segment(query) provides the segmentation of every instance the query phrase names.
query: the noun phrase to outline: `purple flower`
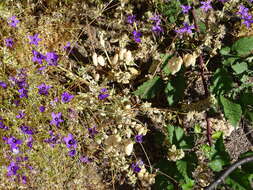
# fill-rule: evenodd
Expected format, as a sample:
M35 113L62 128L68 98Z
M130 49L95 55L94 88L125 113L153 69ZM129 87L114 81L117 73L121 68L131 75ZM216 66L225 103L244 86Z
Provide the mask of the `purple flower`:
M7 38L6 37L5 42L6 47L13 47L14 42L12 38Z
M38 62L36 63L42 64L42 62L45 58L45 56L37 51L33 50L32 49L33 56L32 61L34 62Z
M40 112L44 112L45 110L45 106L40 106L39 108Z
M60 123L62 123L64 120L61 119L62 113L60 112L56 114L53 112L52 111L51 117L52 115L52 119L50 123L52 125L56 125L58 127Z
M160 15L154 15L154 16L149 19L155 22L153 23L156 25L160 25L161 21Z
M21 21L18 20L16 16L13 16L9 18L9 20L8 24L13 27L17 27L17 24Z
M142 143L143 141L142 137L143 139L143 135L136 135L135 137L135 141L138 143Z
M20 119L24 118L25 114L26 115L23 111L19 111L19 113L20 114L16 115L16 118Z
M108 97L110 95L106 92L109 91L105 88L102 88L99 95L98 96L99 99L102 100Z
M27 145L31 150L33 145L33 140L32 136L29 136L27 143Z
M204 10L206 12L210 9L212 9L212 6L209 4L211 4L211 0L205 2L204 1L200 2L202 5L200 8Z
M48 90L53 86L49 86L44 83L42 83L38 86L36 87L40 90L39 91L38 93L42 95L48 95Z
M159 34L163 32L163 28L159 25L156 25L152 26L152 31L157 34Z
M6 130L10 129L5 125L4 124L1 120L0 122L0 129Z
M25 176L23 176L21 177L22 181L23 184L27 184L27 177Z
M19 170L19 166L14 162L11 162L7 169L8 172L7 173L8 176L11 176L16 175L18 170Z
M13 136L11 136L11 137L7 139L7 144L9 144L12 149L17 147L18 145L22 144L22 141L18 139L17 139Z
M76 155L76 150L74 148L72 151L71 149L68 153L68 155L72 157Z
M132 25L135 21L136 23L136 16L134 15L128 15L127 18L127 23Z
M138 163L133 163L131 166L131 167L135 173L139 173L141 171L140 164Z
M56 53L52 52L48 52L46 55L46 60L48 64L49 65L53 66L57 66L58 62L57 64L58 59L58 55Z
M184 27L174 31L178 32L177 33L181 34L186 33L191 34L192 33L192 29L196 28L193 26L195 25L191 25L191 26L186 23L183 23Z
M45 140L44 141L51 144L49 145L52 147L54 147L57 142L57 141L59 138L59 136L58 135L54 135L52 131L49 132L51 137Z
M187 14L192 7L188 5L181 5L182 11L184 14Z
M75 96L68 93L69 92L64 92L61 97L61 99L63 103L67 103L71 101L74 97Z
M27 125L23 125L20 127L21 131L25 134L32 135L34 134L30 127L26 126Z
M38 46L38 42L42 41L41 40L38 36L40 34L36 34L32 36L29 36L30 41L29 44L35 44L33 45Z
M136 30L135 30L132 32L135 42L140 43L141 42L141 38L140 37L142 36L141 32L140 32Z
M96 129L96 126L95 126L91 128L88 128L89 136L93 138L98 132Z
M80 161L84 163L88 163L92 161L86 156L84 156L80 158Z
M243 5L240 5L239 8L239 12L238 10L237 14L240 15L242 20L243 20L243 24L245 24L247 28L251 28L250 27L253 22L252 16L248 11L250 10Z
M21 98L25 98L23 97L28 98L28 94L27 96L28 90L24 89L26 88L22 88L17 91L20 93L19 97Z
M67 146L67 148L70 148L68 149L72 148L76 148L77 147L77 143L72 134L68 134L68 136L63 138L65 139L64 140Z
M7 84L5 82L1 81L0 82L0 86L5 89L7 88Z

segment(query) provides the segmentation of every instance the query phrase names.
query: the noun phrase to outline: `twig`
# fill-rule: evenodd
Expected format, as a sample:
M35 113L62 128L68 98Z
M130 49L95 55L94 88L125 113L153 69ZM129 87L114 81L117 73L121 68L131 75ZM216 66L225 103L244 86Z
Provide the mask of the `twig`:
M208 98L209 94L208 87L205 77L204 73L205 71L205 66L203 58L202 53L200 53L199 58L200 65L201 69L201 76L204 88L205 94L205 98ZM211 132L210 121L209 123L208 113L206 113L207 132L207 139L210 146L212 145ZM197 18L195 12L194 8L193 10L192 8L192 12L194 23L195 28L198 34L200 33L200 30L197 24Z
M216 180L207 187L206 186L205 190L210 190L214 189L223 181L224 181L227 176L231 173L238 167L243 164L250 162L252 162L253 160L253 156L249 156L249 157L244 158L238 161L233 164L223 172L223 174Z

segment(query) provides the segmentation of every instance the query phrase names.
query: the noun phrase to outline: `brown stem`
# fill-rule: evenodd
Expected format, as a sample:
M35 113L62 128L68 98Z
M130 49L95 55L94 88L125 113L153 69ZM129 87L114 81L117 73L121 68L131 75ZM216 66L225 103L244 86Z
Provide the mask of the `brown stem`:
M249 157L244 158L236 162L229 167L224 171L220 177L219 177L207 187L206 186L205 190L211 190L215 189L218 185L224 181L227 176L231 173L238 167L243 164L250 162L252 162L253 160L253 156L249 156Z
M205 98L208 98L209 94L208 87L205 77L204 73L205 71L205 67L204 60L202 54L203 53L200 53L199 58L200 65L201 69L201 76L204 88L205 96ZM206 113L207 132L207 139L210 146L212 145L211 132L210 122L209 121L208 114ZM197 18L195 12L194 8L193 10L192 8L192 12L194 23L195 28L198 34L200 33L200 30L197 24Z

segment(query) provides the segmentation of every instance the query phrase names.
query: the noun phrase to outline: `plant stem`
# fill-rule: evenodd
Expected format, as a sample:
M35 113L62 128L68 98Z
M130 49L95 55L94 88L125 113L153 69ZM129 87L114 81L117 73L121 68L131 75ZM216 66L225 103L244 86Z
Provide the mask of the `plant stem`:
M210 190L215 189L218 185L224 181L227 176L231 173L238 167L243 164L250 162L252 162L253 160L253 156L249 156L249 157L244 158L240 160L239 160L233 164L223 172L223 174L219 177L207 187L206 186L205 190Z

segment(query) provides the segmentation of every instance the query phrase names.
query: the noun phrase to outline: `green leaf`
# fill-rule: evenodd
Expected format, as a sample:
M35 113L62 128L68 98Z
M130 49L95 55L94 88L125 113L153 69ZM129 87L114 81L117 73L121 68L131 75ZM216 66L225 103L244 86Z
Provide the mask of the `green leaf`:
M223 168L224 163L222 159L216 159L208 163L208 165L213 171L218 172L222 170Z
M212 139L218 139L222 136L223 132L222 131L218 131L212 134Z
M181 75L175 77L170 81L169 81L165 89L165 93L167 97L168 104L171 105L172 105L178 102L184 95L184 91L186 87L186 83L185 78Z
M238 55L241 56L249 54L253 49L253 37L244 37L240 39L235 42L232 46L232 50L236 52L237 52Z
M232 187L233 190L247 190L252 189L252 187L249 180L251 176L250 174L244 172L237 168L237 169L233 171L225 181L225 183L231 187Z
M230 53L230 47L226 47L228 46L224 47L220 50L220 54L223 55L229 55Z
M182 160L178 160L177 162L176 160L176 165L179 172L184 178L186 181L189 179L187 172L187 162Z
M228 66L233 64L238 58L232 57L230 57L226 59L222 62L224 64L222 65L227 65Z
M187 183L182 185L182 189L185 190L192 190L194 186L195 183L193 179L192 181L191 179L187 181Z
M210 89L212 93L218 96L218 95L223 94L230 91L233 87L233 79L231 75L226 69L222 68L218 68L214 74L214 79L213 77L212 85Z
M243 63L238 63L234 65L232 65L232 69L237 73L235 74L240 74L248 70L248 66L246 62L241 62Z
M201 33L205 33L206 31L206 26L204 22L200 21L199 23L198 21L198 25Z
M221 95L220 98L224 111L225 116L234 127L236 127L238 124L241 118L242 112L241 106L240 105L233 102L226 98Z
M249 92L243 92L240 98L240 102L245 105L253 105L253 93Z
M173 144L174 130L175 129L174 126L170 125L166 127L167 131L167 138L170 144Z
M141 97L139 98L146 99L150 99L155 97L157 93L161 88L163 86L163 82L161 78L157 76L145 82L140 86L139 86L137 90L133 92L135 96L136 95Z
M176 127L175 129L175 133L177 141L179 141L183 138L184 134L184 130L181 128L180 127Z

